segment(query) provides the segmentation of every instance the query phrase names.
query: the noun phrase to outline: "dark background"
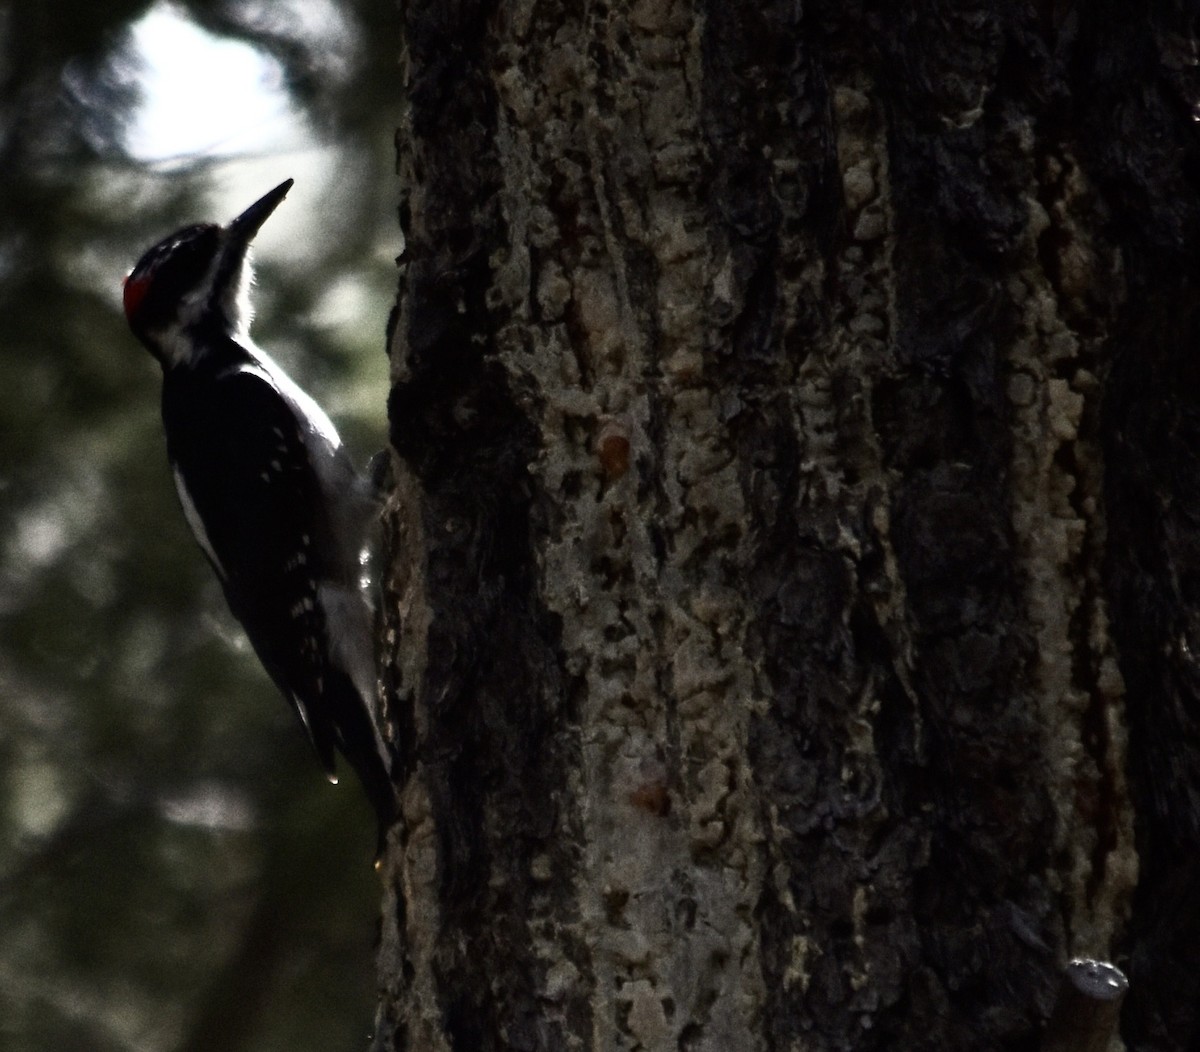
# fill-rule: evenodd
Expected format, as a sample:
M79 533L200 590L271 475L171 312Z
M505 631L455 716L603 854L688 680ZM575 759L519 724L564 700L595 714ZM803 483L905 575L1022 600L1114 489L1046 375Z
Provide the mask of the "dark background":
M386 371L383 334L401 236L391 221L395 30L392 4L361 0L336 8L344 47L335 59L323 44L321 4L184 3L173 7L207 30L258 47L307 121L311 142L276 164L267 150L145 161L130 154L128 135L143 93L130 29L153 5L142 3L0 3L0 810L0 1050L345 1049L364 1047L371 1023L378 882L371 866L372 821L352 778L330 789L293 717L251 655L180 515L168 473L158 415L159 369L127 332L120 310L120 280L147 246L187 221L226 220L285 176L298 179L286 219L298 240L259 252L256 338L328 407L360 462L383 444ZM217 99L220 68L194 90ZM325 182L321 194L303 193L308 171ZM251 187L244 200L227 200L230 185Z

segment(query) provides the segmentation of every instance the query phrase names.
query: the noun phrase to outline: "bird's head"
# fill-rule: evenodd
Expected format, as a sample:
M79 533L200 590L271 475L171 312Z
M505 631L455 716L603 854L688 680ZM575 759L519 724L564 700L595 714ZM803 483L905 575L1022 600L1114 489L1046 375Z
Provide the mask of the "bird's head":
M226 335L238 334L248 326L251 312L248 297L251 275L248 258L251 241L264 222L285 197L294 180L288 179L262 197L226 226L199 224L182 228L145 252L124 283L124 310L131 329L166 367L192 362L197 342L191 335L198 327L213 326Z

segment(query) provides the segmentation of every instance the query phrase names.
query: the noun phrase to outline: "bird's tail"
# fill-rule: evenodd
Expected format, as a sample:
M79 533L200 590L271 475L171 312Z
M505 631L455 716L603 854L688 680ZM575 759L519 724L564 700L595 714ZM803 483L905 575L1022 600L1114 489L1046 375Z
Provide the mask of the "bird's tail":
M392 751L379 728L373 703L376 684L376 668L372 611L361 588L355 585L324 584L321 589L321 602L326 618L334 667L330 669L333 679L329 684L330 716L338 748L356 772L376 813L379 827L378 854L382 852L387 831L397 820L398 808L392 774Z
M328 692L335 739L338 749L354 770L376 814L378 835L376 853L377 860L382 856L388 830L396 823L399 813L397 798L391 771L391 751L379 731L368 699L343 671L333 670Z

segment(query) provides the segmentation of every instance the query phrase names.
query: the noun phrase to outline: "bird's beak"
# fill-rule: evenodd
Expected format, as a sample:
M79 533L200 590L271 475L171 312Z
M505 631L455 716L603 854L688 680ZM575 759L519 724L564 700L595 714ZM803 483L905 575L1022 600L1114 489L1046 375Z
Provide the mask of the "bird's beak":
M226 303L228 297L243 295L248 289L250 272L247 260L251 241L270 215L282 201L293 184L293 179L287 179L254 203L223 229L221 250L215 264L208 295L210 303L223 309L231 324L236 325L238 317L247 314L244 305Z
M283 200L293 184L294 180L289 178L259 199L231 222L226 229L231 243L243 248L248 245L265 221Z

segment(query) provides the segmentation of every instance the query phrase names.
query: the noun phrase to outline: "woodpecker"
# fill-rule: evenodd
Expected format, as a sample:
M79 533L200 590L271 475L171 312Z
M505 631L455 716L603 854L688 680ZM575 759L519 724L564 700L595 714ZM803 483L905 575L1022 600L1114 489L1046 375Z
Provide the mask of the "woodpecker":
M187 226L147 250L125 281L123 300L127 323L163 368L162 415L169 463L185 519L221 583L227 602L268 674L297 714L330 781L336 783L335 750L342 754L359 777L378 817L378 853L397 814L388 749L378 729L372 706L376 678L371 609L361 585L362 559L376 505L372 489L356 470L326 413L249 339L250 241L293 186L290 178L266 194L225 227L210 223Z

